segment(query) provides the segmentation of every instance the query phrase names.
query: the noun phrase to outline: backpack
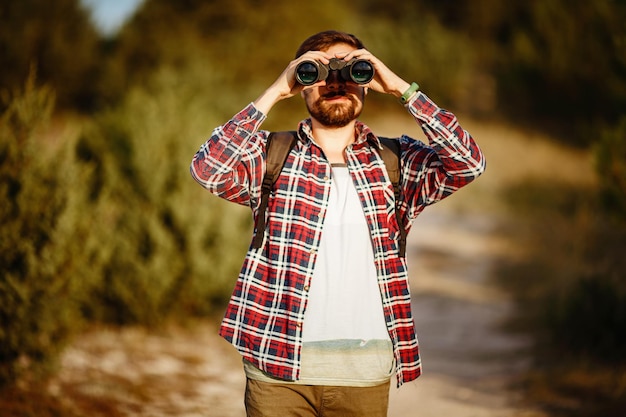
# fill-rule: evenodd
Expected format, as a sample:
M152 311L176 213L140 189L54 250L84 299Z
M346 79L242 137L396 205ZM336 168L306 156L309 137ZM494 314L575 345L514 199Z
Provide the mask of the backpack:
M266 173L263 180L261 198L256 225L256 234L253 243L254 248L260 248L263 241L266 225L265 215L271 191L282 170L288 155L296 142L296 131L282 131L280 132L271 132L267 139L266 152ZM378 137L383 147L380 152L388 174L393 185L396 204L397 207L401 197L400 184L400 145L397 139ZM403 226L399 211L396 206L395 213L400 232L400 239L399 244L400 256L404 257L406 252L406 230Z

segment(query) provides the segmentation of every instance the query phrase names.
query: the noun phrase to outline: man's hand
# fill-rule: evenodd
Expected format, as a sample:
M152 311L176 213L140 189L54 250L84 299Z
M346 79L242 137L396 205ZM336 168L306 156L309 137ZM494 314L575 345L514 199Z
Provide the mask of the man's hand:
M295 96L305 89L312 88L324 84L324 80L308 86L304 86L297 82L295 75L296 68L302 61L309 60L313 60L328 64L330 60L333 56L321 51L311 51L304 54L300 57L290 62L286 68L273 84L266 90L254 102L256 108L266 114L268 114L272 107L280 101Z
M338 54L337 58L341 58L347 61L353 58L364 59L370 61L374 68L375 72L374 78L367 84L365 86L374 91L387 94L391 94L398 98L410 87L409 83L405 81L388 68L382 61L377 58L366 49L358 49L345 54Z

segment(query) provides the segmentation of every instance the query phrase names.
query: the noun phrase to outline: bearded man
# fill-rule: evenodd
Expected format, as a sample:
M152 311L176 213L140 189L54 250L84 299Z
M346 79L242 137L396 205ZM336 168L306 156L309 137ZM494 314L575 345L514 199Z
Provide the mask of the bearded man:
M327 30L305 40L278 79L251 103L222 126L217 127L192 160L191 174L205 189L229 201L248 206L258 222L262 185L266 167L268 132L259 128L277 102L301 95L311 116L298 124L296 142L275 185L266 211L262 211L267 228L257 230L246 256L220 328L220 334L240 352L247 380L245 400L247 416L387 416L390 379L395 373L397 387L420 376L421 364L411 309L406 257L399 239L425 207L441 200L478 177L486 168L483 154L469 133L463 130L453 114L436 106L415 84L403 80L364 47L363 43L352 34ZM358 120L368 92L394 95L428 138L428 144L405 135L398 138L401 178L399 194L395 194L381 155L382 143L371 129Z

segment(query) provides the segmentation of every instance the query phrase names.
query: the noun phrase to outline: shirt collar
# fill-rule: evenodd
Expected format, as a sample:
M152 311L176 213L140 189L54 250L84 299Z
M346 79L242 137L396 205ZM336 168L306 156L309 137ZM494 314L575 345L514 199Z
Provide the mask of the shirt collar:
M363 123L357 120L355 125L356 135L356 139L353 145L361 146L368 142L380 149L382 148L381 142L369 127ZM298 139L301 140L307 144L314 143L312 132L312 123L310 118L308 118L299 122L298 133Z

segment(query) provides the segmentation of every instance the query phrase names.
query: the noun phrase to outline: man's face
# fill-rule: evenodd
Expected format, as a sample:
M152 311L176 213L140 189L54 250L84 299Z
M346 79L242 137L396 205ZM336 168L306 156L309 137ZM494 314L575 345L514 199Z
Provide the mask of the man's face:
M309 88L303 91L303 96L308 110L312 118L313 118L323 125L330 127L343 127L358 117L362 110L366 92L365 88L351 81L347 81L342 79L338 71L331 71L323 86ZM349 52L355 49L351 46L346 44L337 44L327 49L326 52L332 55L342 52Z

